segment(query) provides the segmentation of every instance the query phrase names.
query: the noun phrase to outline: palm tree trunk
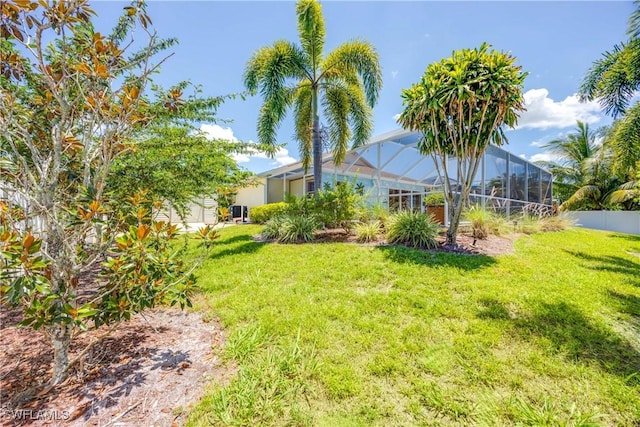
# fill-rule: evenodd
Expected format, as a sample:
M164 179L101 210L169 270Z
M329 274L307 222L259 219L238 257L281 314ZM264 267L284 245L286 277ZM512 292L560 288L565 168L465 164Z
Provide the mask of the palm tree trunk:
M313 159L314 189L314 194L317 195L322 186L322 142L320 132L320 125L318 109L318 88L314 85L312 89L312 99L313 133L312 137Z

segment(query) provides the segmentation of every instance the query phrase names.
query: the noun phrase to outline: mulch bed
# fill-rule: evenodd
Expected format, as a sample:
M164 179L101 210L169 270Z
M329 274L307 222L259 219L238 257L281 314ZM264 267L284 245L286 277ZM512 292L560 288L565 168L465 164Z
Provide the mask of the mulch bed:
M14 326L21 318L17 312L3 308L0 317L0 425L131 426L170 426L183 424L187 409L199 399L208 384L226 384L235 371L221 362L218 356L225 339L218 322L204 322L199 314L172 309L157 309L135 317L95 347L81 364L74 367L68 379L55 389L43 395L35 395L31 401L20 401L16 398L27 389L37 389L51 374L52 349L40 332ZM72 344L71 353L77 353L103 331L97 330L82 335Z
M481 255L492 256L513 253L514 249L513 243L515 235L506 237L490 235L485 239L475 239L470 235L463 233L459 233L457 237L457 245L447 245L445 242L445 236L441 235L438 239L438 247L427 250L434 252L438 252L453 253L471 255ZM353 233L349 233L342 229L325 229L316 231L313 243L347 243L362 244L357 242L356 237ZM377 246L388 245L385 240L378 240L380 241L363 244ZM267 242L260 235L253 237L257 241Z

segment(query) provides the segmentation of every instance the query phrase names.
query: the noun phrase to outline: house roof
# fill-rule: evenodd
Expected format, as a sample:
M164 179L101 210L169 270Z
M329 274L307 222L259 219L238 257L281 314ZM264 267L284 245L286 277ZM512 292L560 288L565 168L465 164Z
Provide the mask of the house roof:
M325 153L322 158L323 172L334 174L350 174L362 177L375 177L422 185L439 185L441 182L432 158L421 154L418 149L421 133L400 129L374 136L368 144L347 151L344 162L337 166L332 162L332 153ZM292 164L283 166L257 174L261 177L295 179L300 178L306 174L300 161ZM311 168L306 175L312 175ZM499 150L507 151L500 148L495 147Z

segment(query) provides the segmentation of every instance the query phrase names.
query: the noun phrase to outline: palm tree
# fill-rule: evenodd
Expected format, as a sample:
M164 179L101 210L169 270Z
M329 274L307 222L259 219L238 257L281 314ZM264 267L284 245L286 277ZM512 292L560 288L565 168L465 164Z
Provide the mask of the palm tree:
M276 132L287 111L292 107L295 120L295 135L306 172L312 157L315 187L319 188L322 181L322 158L323 144L320 126L320 108L328 126L328 142L336 164L342 163L351 139L354 148L366 142L372 131L372 109L382 85L381 69L376 50L367 42L358 40L345 43L323 57L325 27L320 4L315 0L300 0L297 4L298 30L300 39L300 46L285 40L276 41L272 46L264 47L255 52L247 65L244 76L245 87L254 94L258 89L264 100L258 119L258 137L261 143L273 149L276 145Z
M559 162L548 162L544 164L554 175L557 192L562 198L566 199L562 205L562 209L607 209L613 204L621 202L625 190L623 180L613 172L616 155L608 136L610 132L606 129L595 132L591 131L588 124L578 121L576 132L568 135L564 138L553 140L542 147L547 148L559 158Z
M606 112L616 117L624 114L634 95L640 87L640 1L634 1L636 9L629 19L628 32L630 39L625 43L614 45L613 49L604 53L602 58L594 62L591 68L583 80L580 90L581 100L599 100Z

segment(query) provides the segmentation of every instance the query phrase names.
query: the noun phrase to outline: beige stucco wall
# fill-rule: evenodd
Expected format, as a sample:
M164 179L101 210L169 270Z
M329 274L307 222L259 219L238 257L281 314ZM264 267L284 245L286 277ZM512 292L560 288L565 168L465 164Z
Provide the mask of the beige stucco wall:
M283 187L283 179L269 178L268 189L268 203L280 202L284 200Z
M266 203L265 196L265 179L261 178L258 185L244 188L240 189L238 193L235 198L235 205L243 205L251 207L262 205Z
M298 179L289 182L289 194L297 196L303 196L304 194L303 179Z

